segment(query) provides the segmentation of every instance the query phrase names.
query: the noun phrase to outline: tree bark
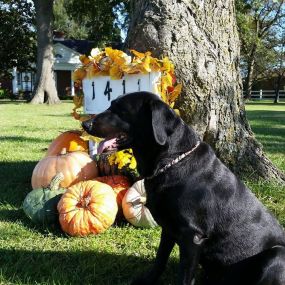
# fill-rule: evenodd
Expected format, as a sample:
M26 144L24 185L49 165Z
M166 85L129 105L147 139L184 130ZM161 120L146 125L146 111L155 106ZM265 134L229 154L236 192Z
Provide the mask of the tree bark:
M255 138L247 121L242 94L242 86L239 68L239 43L234 6L234 0L149 0L135 0L132 4L130 27L126 43L127 47L142 51L151 50L156 57L167 55L174 62L176 75L179 81L183 83L183 90L178 105L183 119L194 127L201 137L215 149L218 156L235 172L240 175L255 178L273 179L281 182L285 182L285 175L272 164L262 151L262 147Z
M37 37L37 67L36 80L34 89L33 94L33 98L31 101L32 104L39 104L44 103L47 97L47 104L55 104L60 103L57 92L53 68L53 46L52 39L53 37L52 32L53 4L54 0L47 0L43 1L39 0L33 0L35 7L36 15Z

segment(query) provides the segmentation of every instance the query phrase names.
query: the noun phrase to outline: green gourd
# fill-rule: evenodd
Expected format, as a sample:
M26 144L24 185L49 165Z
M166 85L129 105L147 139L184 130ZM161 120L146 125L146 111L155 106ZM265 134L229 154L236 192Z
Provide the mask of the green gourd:
M54 224L58 222L58 216L57 205L62 195L66 190L65 188L60 188L59 186L60 182L64 179L64 175L60 172L54 176L50 183L48 187L35 189L28 193L23 203L23 209L25 213L33 222L38 224L45 225Z

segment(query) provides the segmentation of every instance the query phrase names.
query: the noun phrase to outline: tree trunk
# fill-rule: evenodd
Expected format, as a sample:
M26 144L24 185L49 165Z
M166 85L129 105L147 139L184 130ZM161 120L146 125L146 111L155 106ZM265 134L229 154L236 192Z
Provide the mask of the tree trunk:
M252 84L253 86L254 76L254 69L255 61L253 56L249 59L248 63L247 74L245 81L245 90L246 96L245 94L245 99L249 99L251 98Z
M275 95L274 102L275 104L279 103L280 92L281 82L282 77L281 74L278 74L278 75L275 86Z
M197 0L135 0L132 5L130 28L127 39L127 47L142 51L151 50L155 56L168 55L174 63L176 75L179 81L183 83L183 90L178 105L184 120L193 126L203 139L215 149L217 154L232 170L240 175L255 178L275 179L281 182L285 182L285 175L274 166L265 156L262 150L262 146L257 142L251 130L246 117L244 104L242 96L242 85L239 70L239 42L234 9L234 0L201 1Z
M53 4L54 0L47 0L43 1L39 0L34 0L34 2L36 13L37 37L37 67L36 80L33 94L33 98L31 103L36 104L40 104L45 102L45 98L47 98L47 103L51 104L55 104L60 103L57 92L54 75L53 66L53 57L52 28L53 8Z

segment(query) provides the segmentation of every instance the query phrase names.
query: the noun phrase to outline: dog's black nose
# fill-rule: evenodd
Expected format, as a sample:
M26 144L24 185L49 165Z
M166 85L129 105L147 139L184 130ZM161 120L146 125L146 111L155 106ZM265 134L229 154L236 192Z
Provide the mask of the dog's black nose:
M90 132L92 130L92 126L93 122L92 124L92 119L88 120L87 120L83 122L82 121L82 126L85 131Z

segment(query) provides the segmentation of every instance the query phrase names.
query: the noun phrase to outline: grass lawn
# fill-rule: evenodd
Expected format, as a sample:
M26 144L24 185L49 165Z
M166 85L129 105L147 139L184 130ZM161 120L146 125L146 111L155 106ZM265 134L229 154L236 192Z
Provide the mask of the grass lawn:
M0 101L0 119L1 123L0 142L0 176L1 180L0 197L0 284L75 284L118 285L128 284L133 276L147 268L150 262L154 257L159 241L160 229L138 229L128 225L114 226L101 235L82 238L69 238L58 230L47 230L36 227L27 219L21 208L22 202L27 193L31 191L30 180L32 171L38 160L42 158L49 143L62 131L80 127L78 123L70 117L72 103L66 103L56 106L34 106L22 103ZM285 171L285 103L275 106L274 104L248 103L247 107L249 120L257 137L263 144L266 152L276 165ZM273 184L246 182L261 200L276 214L281 223L285 226L285 188ZM177 265L178 251L176 247L164 276L164 284L175 284Z

